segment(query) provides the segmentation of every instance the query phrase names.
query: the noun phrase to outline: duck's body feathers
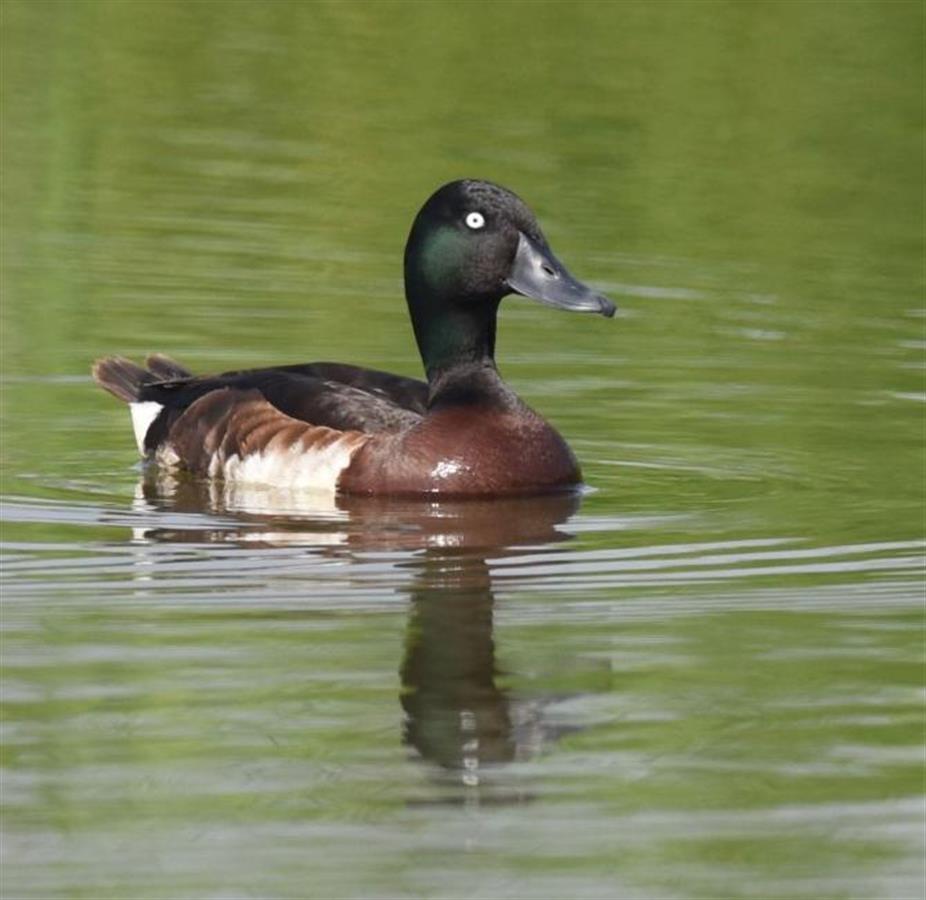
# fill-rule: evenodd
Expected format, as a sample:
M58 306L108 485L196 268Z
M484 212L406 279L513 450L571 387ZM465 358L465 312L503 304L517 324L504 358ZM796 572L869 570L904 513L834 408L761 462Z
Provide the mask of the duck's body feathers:
M360 432L334 429L323 425L314 425L286 415L265 399L258 389L242 390L224 387L202 395L176 418L167 436L152 452L161 464L175 465L179 462L195 474L248 483L259 483L330 491L335 489L340 474L349 464L354 454L370 437Z
M195 473L227 476L235 468L239 479L262 480L274 468L266 459L259 465L253 459L243 471L240 466L249 456L276 456L283 440L298 441L303 453L314 447L332 457L331 447L353 451L361 444L353 438L337 443L338 434L371 434L395 432L420 423L427 406L428 387L425 382L360 367L334 363L317 363L237 371L211 376L193 377L183 366L161 354L147 357L147 370L119 356L101 360L94 365L94 377L104 388L130 404L139 451L164 463L175 462L174 457ZM294 480L292 473L282 480Z
M129 402L140 453L163 466L180 466L198 476L221 477L228 481L364 493L407 495L439 492L446 495L530 493L542 479L545 489L572 485L581 478L576 460L558 433L517 398L492 367L465 367L456 379L435 379L439 394L427 403L428 386L424 382L351 366L323 363L233 372L222 375L159 381L154 373L118 357L97 361L93 372L102 386ZM161 370L185 371L179 364L161 356ZM330 380L338 374L354 384Z
M424 382L359 367L328 363L316 363L272 368L235 371L219 375L161 381L147 380L138 390L138 400L160 403L164 410L153 423L145 443L146 452L155 449L167 436L180 416L199 399L217 391L255 392L280 412L298 421L340 430L352 430L367 433L398 430L417 423L426 410L427 386Z

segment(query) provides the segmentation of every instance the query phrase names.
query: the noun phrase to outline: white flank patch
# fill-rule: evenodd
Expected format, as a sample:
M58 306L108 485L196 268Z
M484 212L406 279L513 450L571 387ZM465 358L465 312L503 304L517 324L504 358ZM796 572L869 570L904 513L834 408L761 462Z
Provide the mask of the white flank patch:
M268 485L293 489L334 492L340 475L349 464L354 453L362 446L356 439L346 439L342 438L321 449L304 448L298 442L287 449L251 454L242 459L234 455L223 461L214 457L209 468L209 475L222 475L226 481L239 483Z
M145 456L144 441L150 426L157 417L163 407L162 404L152 401L133 402L129 405L136 442L140 453Z

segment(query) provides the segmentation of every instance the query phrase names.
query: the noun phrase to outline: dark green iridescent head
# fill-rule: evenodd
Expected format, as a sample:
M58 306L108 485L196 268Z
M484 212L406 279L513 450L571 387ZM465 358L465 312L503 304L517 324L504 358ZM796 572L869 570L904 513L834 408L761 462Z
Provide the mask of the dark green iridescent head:
M495 328L498 303L508 293L518 293L564 309L614 315L614 304L572 277L551 251L531 210L511 191L486 181L462 180L448 183L435 192L420 210L411 229L405 252L405 276L406 294L418 346L429 376L459 364L494 359Z

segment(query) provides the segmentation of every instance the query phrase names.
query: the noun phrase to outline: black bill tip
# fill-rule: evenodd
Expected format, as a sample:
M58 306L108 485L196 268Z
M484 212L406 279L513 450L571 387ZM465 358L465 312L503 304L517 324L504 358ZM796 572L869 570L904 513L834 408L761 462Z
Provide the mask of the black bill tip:
M617 310L616 304L607 297L601 294L596 294L595 297L599 304L598 313L607 318L613 318Z

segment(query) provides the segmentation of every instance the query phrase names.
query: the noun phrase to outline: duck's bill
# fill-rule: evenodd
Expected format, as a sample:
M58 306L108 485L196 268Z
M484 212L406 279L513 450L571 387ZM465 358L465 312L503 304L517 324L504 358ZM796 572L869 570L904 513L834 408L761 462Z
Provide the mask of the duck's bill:
M610 318L615 314L616 306L610 299L596 292L573 277L556 258L545 244L541 244L521 233L517 250L507 282L512 291L554 307L572 311L597 313Z

